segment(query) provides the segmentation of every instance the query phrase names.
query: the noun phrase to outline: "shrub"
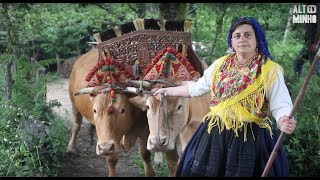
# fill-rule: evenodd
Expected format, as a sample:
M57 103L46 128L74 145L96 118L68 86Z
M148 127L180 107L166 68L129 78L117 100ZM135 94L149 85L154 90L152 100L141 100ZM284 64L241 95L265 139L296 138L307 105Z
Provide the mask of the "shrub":
M303 98L294 116L297 121L297 125L296 129L292 135L286 137L284 144L289 162L289 168L290 176L320 176L320 124L319 126L320 118L320 101L316 99L320 97L320 76L314 75L309 82L307 89ZM290 83L292 88L291 87L290 91L294 100L297 96L302 85L305 77L305 75L299 79L292 79Z

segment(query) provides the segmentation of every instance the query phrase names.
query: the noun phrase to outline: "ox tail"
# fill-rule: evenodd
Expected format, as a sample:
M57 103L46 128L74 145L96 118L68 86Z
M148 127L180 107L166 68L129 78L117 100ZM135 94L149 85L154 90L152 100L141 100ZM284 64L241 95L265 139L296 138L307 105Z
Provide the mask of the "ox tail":
M89 127L88 131L89 130L90 144L90 148L92 146L94 142L94 138L95 126L91 123L90 123Z

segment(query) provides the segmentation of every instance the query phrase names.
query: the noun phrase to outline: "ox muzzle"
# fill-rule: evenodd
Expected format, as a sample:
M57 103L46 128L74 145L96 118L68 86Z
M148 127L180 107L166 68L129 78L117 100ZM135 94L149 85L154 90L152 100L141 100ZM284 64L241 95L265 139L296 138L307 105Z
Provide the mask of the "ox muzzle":
M120 150L119 149L116 145L114 141L109 141L107 142L97 143L96 148L96 154L99 155L108 155L116 153L119 153Z

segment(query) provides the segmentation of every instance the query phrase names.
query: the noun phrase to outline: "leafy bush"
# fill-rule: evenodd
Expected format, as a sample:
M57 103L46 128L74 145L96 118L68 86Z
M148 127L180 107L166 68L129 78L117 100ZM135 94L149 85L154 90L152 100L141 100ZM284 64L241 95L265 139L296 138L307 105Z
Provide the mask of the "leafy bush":
M32 69L29 65L20 62L17 66L19 70L14 75L14 88L12 97L10 101L0 100L0 176L55 176L60 167L60 158L64 153L67 146L66 121L54 115L52 108L61 106L60 102L54 101L46 102L45 96L46 90L45 85L49 77L44 76L36 80L34 75L28 76ZM5 91L1 91L1 97L3 97ZM5 82L1 82L3 88Z
M316 99L320 97L320 76L314 75L309 82L307 89L303 98L294 116L297 121L297 125L296 129L292 135L286 137L284 144L289 162L289 170L291 176L320 176L320 124L319 126L320 118L320 101ZM297 96L302 85L304 81L305 75L299 79L292 79L290 92L292 93L292 97L294 100ZM305 74L308 72L304 72Z
M7 108L1 105L0 122L0 137L1 135L0 144L0 157L1 161L0 170L0 176L51 176L56 174L60 166L60 162L59 158L64 153L66 146L66 142L65 121L58 118L54 118L50 120L50 123L46 124L42 121L24 117L20 112L22 108L17 108L11 107Z

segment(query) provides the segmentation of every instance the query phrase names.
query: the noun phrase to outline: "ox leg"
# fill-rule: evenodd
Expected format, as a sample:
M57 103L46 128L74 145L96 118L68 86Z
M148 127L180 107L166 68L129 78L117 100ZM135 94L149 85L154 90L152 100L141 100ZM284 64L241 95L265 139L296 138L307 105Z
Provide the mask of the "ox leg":
M179 155L177 150L176 148L172 150L166 152L167 163L169 172L169 176L171 177L175 176L176 171L179 161Z
M147 150L147 139L140 139L139 156L140 154L141 159L142 159L144 164L144 168L145 176L151 177L149 176L155 176L155 172L152 166L151 161L151 152Z
M110 177L117 176L116 171L116 165L118 161L118 155L108 155L106 159L107 159L108 163L108 172L109 170L108 176Z
M77 153L76 152L76 138L79 131L81 127L82 120L82 116L80 112L78 111L74 105L72 105L73 116L72 127L72 133L71 138L68 145L67 152Z
M94 140L95 126L91 123L90 122L89 129L90 143L90 147L94 144Z

